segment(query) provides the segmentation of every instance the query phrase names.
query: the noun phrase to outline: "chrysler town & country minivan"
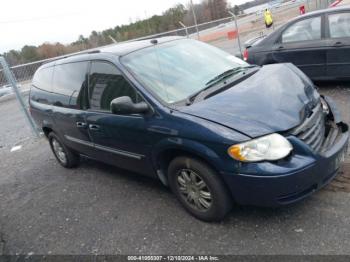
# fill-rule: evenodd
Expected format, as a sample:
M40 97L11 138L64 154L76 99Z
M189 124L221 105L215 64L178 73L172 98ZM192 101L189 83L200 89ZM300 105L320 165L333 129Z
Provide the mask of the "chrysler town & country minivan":
M197 218L207 221L220 220L226 215L235 203L244 205L281 206L301 200L325 185L335 177L347 148L348 138L348 127L341 119L336 107L330 98L319 95L311 81L301 71L291 64L276 64L259 67L250 65L235 57L214 47L198 41L174 37L166 37L119 44L59 59L42 65L34 75L30 95L30 111L37 124L47 137L54 155L62 166L69 168L77 165L81 155L159 179L172 190L185 209Z

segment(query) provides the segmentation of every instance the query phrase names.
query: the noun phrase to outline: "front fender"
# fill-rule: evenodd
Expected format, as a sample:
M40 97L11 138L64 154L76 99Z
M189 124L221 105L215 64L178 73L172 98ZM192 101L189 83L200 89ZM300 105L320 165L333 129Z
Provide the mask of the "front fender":
M323 97L327 103L331 110L331 112L333 116L335 123L340 123L342 121L340 112L339 111L333 99L328 96L323 96Z
M218 171L225 170L225 165L223 157L210 148L206 145L197 141L181 138L168 138L163 140L162 140L154 146L152 153L152 160L158 171L159 167L159 160L162 155L172 150L176 150L196 156L202 159Z

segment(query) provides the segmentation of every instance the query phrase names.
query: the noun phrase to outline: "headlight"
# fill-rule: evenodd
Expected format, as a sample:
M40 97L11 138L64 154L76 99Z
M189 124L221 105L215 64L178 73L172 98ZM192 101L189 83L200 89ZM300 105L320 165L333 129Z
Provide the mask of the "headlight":
M231 146L228 150L228 154L233 158L239 161L248 162L253 162L267 160L276 160L281 159L285 157L290 153L293 148L289 141L281 135L277 134L271 134L266 136L251 140L247 142L242 143Z

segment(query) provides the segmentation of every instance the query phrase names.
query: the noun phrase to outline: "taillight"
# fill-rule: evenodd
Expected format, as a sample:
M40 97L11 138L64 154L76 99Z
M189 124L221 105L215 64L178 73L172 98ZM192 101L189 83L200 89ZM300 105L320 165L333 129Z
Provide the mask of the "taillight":
M248 49L245 49L243 53L243 57L244 61L247 61L248 59Z

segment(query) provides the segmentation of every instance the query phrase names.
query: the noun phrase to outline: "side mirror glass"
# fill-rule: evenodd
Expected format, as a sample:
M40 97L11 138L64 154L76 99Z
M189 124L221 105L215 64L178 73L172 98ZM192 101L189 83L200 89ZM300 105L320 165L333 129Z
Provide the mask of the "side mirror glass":
M110 109L111 107L111 112L114 114L120 114L124 115L129 114L141 114L146 113L149 111L149 107L147 103L144 102L136 103L133 102L130 97L126 96L122 96L114 99L111 102Z

